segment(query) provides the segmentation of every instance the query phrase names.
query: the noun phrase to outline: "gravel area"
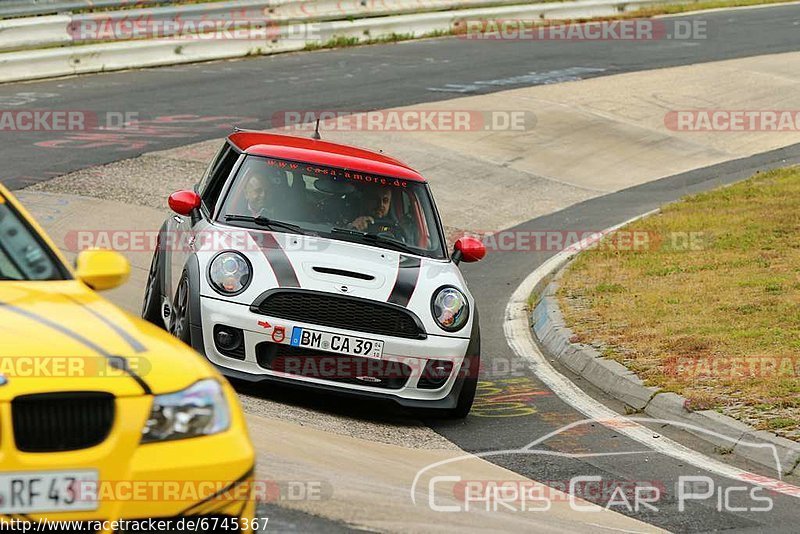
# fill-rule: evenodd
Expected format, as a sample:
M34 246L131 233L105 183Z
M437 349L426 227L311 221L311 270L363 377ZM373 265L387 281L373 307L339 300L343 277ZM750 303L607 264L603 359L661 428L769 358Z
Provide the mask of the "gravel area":
M244 412L264 417L291 421L295 424L362 439L414 449L429 449L460 450L456 446L407 413L389 404L377 404L369 401L345 399L303 390L290 391L273 389L266 385L260 393L251 387L236 385Z
M157 155L143 155L137 158L116 162L106 165L82 170L34 185L26 189L54 193L75 194L117 201L160 209L167 209L167 197L174 191L190 187L199 180L207 165L196 161L167 158Z

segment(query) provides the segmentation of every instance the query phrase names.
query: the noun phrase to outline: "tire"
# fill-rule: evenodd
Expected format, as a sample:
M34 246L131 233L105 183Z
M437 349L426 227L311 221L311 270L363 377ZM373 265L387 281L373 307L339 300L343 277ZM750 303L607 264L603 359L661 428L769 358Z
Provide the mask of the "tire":
M177 338L191 346L191 312L189 300L190 286L188 273L184 270L177 288L171 311L169 325L169 332Z
M161 272L161 258L160 247L157 246L152 259L145 290L142 307L141 317L151 323L163 329L165 328L161 307L162 303Z
M439 417L451 419L462 419L466 418L472 407L475 397L478 383L480 367L480 349L481 341L477 310L476 309L473 323L473 327L469 344L460 373L467 373L457 399L457 403L455 408L433 410L433 414Z
M468 360L465 360L465 366L461 369L468 368L468 374L462 386L458 399L456 407L450 410L446 410L444 415L449 418L456 419L462 419L467 417L472 407L476 393L478 382L478 372L480 368L480 355L468 356Z

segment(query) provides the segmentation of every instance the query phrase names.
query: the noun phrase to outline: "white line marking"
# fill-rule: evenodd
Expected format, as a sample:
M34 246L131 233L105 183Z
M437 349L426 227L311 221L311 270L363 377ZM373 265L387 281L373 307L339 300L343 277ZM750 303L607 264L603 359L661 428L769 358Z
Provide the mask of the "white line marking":
M575 249L567 249L556 254L533 271L515 290L506 307L503 327L507 343L517 356L529 362L537 377L565 402L584 415L598 421L624 419L626 424L613 427L616 431L648 447L652 450L720 476L761 486L780 493L797 497L796 488L777 479L761 476L724 463L682 445L664 436L654 438L653 431L617 413L594 399L550 365L535 343L530 330L526 309L528 297L537 283L570 256L576 253ZM603 231L603 235L658 211L654 210ZM580 249L591 243L587 240L575 248Z

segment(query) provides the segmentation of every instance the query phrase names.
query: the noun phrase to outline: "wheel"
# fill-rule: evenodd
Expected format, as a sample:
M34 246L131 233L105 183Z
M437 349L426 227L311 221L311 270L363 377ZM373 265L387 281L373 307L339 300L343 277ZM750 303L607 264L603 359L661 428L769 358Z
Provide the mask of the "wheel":
M164 324L161 307L162 303L162 296L160 274L160 247L157 246L152 259L145 290L142 308L141 317L159 327L164 328Z
M451 410L447 410L444 415L449 418L460 419L467 417L473 404L476 393L478 381L478 374L480 367L480 355L468 356L468 360L465 360L463 369L467 369L467 374L458 398L457 406Z
M170 315L169 328L169 332L176 337L187 344L191 344L189 306L189 282L188 273L184 270L178 286Z
M449 409L437 409L432 412L435 416L453 419L461 419L466 418L470 411L475 398L478 383L480 368L480 351L481 341L478 314L476 308L473 323L473 327L469 345L467 349L465 358L459 373L466 373L457 401L456 407Z

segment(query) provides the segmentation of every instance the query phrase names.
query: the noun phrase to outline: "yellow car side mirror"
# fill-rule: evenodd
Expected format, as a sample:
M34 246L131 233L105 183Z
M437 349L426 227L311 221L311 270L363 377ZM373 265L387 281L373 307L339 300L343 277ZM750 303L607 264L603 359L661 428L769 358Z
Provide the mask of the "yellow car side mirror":
M124 283L130 275L130 265L127 259L119 253L111 250L91 249L80 252L76 261L76 273L78 278L94 290L100 291L114 288Z

